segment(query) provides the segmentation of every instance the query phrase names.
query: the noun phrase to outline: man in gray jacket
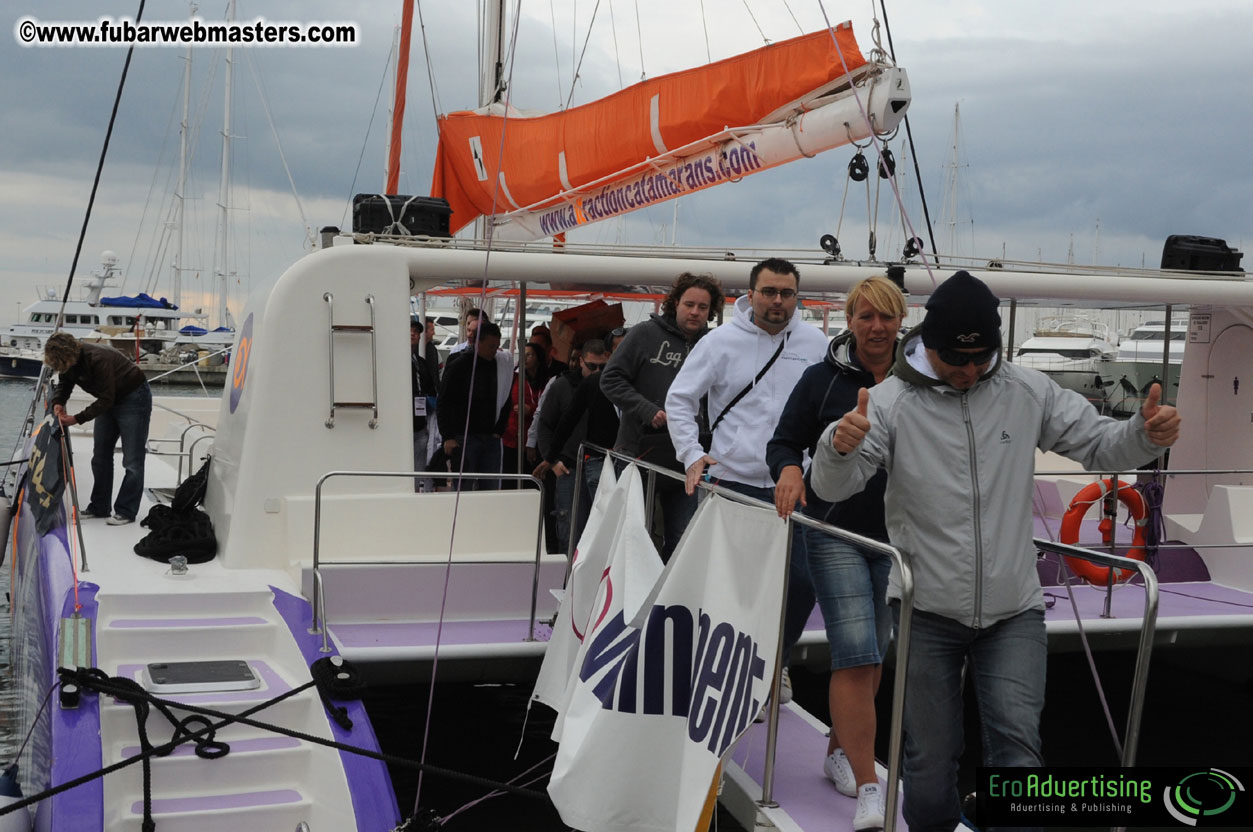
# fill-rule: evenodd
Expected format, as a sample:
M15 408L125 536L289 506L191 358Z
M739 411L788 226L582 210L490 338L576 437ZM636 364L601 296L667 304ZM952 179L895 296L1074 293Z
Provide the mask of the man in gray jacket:
M708 323L718 317L724 303L720 284L711 276L684 273L676 279L663 305L663 312L631 328L601 374L601 389L621 414L615 449L639 458L646 462L671 468L677 473L682 473L667 428L666 397L670 387L692 348L709 330ZM667 562L696 508L696 497L685 494L683 484L669 478L657 477L656 493L662 509L664 542L661 548L662 559Z
M962 270L940 284L930 298L924 323L900 344L892 377L859 396L858 406L827 428L819 442L812 469L812 487L823 500L840 501L858 492L880 467L887 471L886 516L889 539L910 559L915 581L914 613L905 707L904 816L912 832L950 832L961 819L956 777L963 744L961 678L968 657L983 730L985 766L1042 766L1039 725L1043 704L1047 652L1043 597L1036 570L1031 501L1035 449L1058 452L1095 470L1126 470L1151 460L1178 438L1180 420L1174 408L1160 405L1160 390L1155 384L1141 412L1125 422L1101 416L1080 394L1063 389L1041 372L1002 362L999 301L985 284ZM888 595L900 601L899 578L894 569Z

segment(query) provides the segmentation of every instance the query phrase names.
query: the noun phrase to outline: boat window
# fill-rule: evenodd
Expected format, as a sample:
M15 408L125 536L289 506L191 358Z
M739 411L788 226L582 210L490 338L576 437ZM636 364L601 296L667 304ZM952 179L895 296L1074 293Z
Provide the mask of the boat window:
M1043 348L1022 348L1017 352L1018 356L1030 354L1034 354L1056 356L1072 359L1082 359L1091 357L1099 354L1099 351L1095 351L1084 349L1065 349Z
M78 316L74 315L67 314L65 317L65 324L78 324Z
M85 322L87 322L93 325L99 325L99 317L95 315L90 316L84 316L85 319L90 318Z
M1164 330L1137 330L1131 334L1131 340L1141 341L1146 340L1165 340L1165 335ZM1183 329L1172 329L1170 336L1170 341L1186 341L1186 331Z

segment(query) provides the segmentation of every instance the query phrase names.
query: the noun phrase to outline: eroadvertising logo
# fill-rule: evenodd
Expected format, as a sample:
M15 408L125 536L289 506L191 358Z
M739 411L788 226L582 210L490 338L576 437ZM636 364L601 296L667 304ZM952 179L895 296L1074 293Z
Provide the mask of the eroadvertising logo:
M1250 828L1253 824L1253 806L1243 785L1253 770L1248 767L1087 767L993 768L978 768L977 824L984 825L1078 827L1097 825L1223 828Z

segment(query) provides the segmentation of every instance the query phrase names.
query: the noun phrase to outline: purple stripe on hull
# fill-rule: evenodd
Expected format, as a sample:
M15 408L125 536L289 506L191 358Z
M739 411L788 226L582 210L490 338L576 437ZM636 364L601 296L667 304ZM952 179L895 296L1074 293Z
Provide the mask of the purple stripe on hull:
M92 665L97 663L95 624L98 617L97 585L80 581L76 599L66 526L55 529L39 541L41 567L40 575L45 632L49 644L47 678L49 685L57 678L59 618L77 614L91 621ZM77 709L63 709L53 704L48 711L51 720L52 754L49 785L58 785L102 768L102 752L98 740L100 729L99 696L84 695ZM37 827L51 829L74 828L103 829L103 785L99 778L43 802L36 811ZM24 510L22 520L34 528L34 517Z
M331 630L340 643L347 648L395 647L434 646L439 628L438 622L411 622L404 623L332 624ZM444 621L439 643L443 645L488 644L509 644L525 642L528 635L528 621L519 619L483 621ZM535 632L536 641L547 641L551 634L550 629L536 625Z
M202 618L129 619L116 619L107 624L110 629L131 629L152 628L171 629L193 627L231 627L253 625L262 625L266 624L266 619L255 616L242 616L238 617Z
M231 740L229 744L231 753L251 753L300 747L301 741L293 737L279 736L240 740ZM188 757L195 756L195 745L187 743L175 748L167 757ZM123 758L135 756L141 753L141 749L138 745L123 748L122 753Z
M249 658L247 662L263 683L259 689L251 691L230 691L190 694L154 694L164 699L192 704L225 703L268 700L290 690L292 686L283 680L266 662ZM124 664L117 668L116 675L135 680L142 684L144 680L142 673L144 665L134 664Z
M401 815L385 763L340 750L340 757L351 797L357 828L361 832L390 829L401 821ZM274 606L283 619L308 665L327 655L320 652L321 637L307 632L312 623L310 605L304 599L271 587L274 594ZM339 742L379 752L380 747L364 705L358 700L337 702L345 709L354 727L346 731L335 720L328 720L333 738Z
M152 800L152 810L154 814L166 814L211 811L221 809L236 809L283 805L300 802L304 797L297 791L289 789L246 793ZM142 815L144 808L142 800L132 804L131 813L135 815Z
M823 773L823 761L826 755L827 737L785 705L780 712L773 797L801 829L811 832L819 830L850 829L856 809L856 799L840 795ZM767 727L767 723L754 723L732 752L732 759L759 784L763 781ZM907 829L902 817L898 822L897 830Z

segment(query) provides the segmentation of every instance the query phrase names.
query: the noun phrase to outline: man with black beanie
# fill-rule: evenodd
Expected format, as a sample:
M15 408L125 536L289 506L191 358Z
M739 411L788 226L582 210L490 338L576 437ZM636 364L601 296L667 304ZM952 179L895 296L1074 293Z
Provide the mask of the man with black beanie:
M999 301L985 283L961 270L935 288L923 324L901 341L892 376L869 390L859 390L857 407L828 427L819 440L811 471L813 488L820 498L838 502L860 491L879 468L888 471L885 506L889 539L911 560L915 589L905 709L904 816L912 832L951 832L961 819L956 777L963 744L961 670L970 657L972 685L979 705L986 766L1042 767L1039 725L1043 704L1047 652L1043 596L1037 573L1031 509L1035 450L1053 451L1080 462L1089 470L1125 470L1154 459L1179 436L1179 417L1174 408L1160 405L1160 388L1155 384L1141 412L1125 422L1101 416L1080 394L1062 388L1041 372L1002 362ZM899 617L900 577L894 568L888 592Z

